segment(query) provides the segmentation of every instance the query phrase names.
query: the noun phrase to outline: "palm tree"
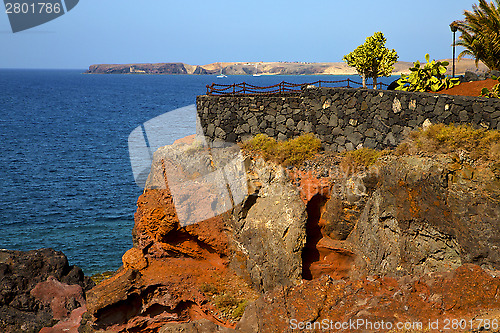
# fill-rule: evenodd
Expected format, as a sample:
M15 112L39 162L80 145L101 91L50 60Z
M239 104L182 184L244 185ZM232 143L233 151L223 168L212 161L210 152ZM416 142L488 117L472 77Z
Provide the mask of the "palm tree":
M484 0L479 0L479 5L473 5L473 11L464 11L465 20L461 21L457 21L453 23L462 34L455 45L462 46L466 49L460 53L458 57L459 61L465 55L469 55L475 58L477 67L479 61L481 61L491 70L500 70L500 0L495 0L489 3Z

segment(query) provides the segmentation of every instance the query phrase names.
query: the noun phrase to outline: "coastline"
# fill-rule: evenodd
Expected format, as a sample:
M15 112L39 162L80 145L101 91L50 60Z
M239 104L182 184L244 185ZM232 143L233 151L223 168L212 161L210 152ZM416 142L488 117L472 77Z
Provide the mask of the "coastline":
M158 75L218 75L222 73L226 75L253 75L258 74L259 76L292 75L358 75L357 71L343 62L330 62L316 63L294 62L237 62L215 63L204 65L191 65L178 62L176 63L141 63L119 64L97 64L91 65L85 74L124 74L145 75L149 74ZM457 75L463 75L466 71L470 71L478 73L486 72L487 68L480 62L477 68L473 59L464 59L456 63L455 71ZM395 65L392 75L410 74L409 68L413 66L413 62L399 61ZM452 59L440 59L451 63L448 67L447 74L452 75Z
M259 76L292 75L358 75L357 71L343 62L324 62L318 63L296 62L235 62L215 63L204 65L191 65L179 62L174 63L141 63L119 64L96 64L89 66L89 69L83 74L124 74L145 75L149 74L158 75L217 75L221 74L230 75L255 75ZM473 59L463 59L456 63L455 71L457 75L462 75L468 71L479 73L487 71L487 68L481 62L477 68ZM409 68L413 66L413 62L402 61L398 61L394 67L393 75L409 74ZM449 62L447 74L452 75L452 59L441 59Z

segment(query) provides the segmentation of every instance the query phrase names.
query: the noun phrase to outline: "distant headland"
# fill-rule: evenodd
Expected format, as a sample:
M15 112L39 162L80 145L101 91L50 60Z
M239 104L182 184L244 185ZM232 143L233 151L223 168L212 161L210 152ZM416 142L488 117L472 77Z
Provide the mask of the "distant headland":
M90 66L86 74L145 74L184 75L217 75L221 74L230 75L338 75L352 75L357 74L356 70L343 62L329 62L319 63L297 62L220 62L204 65L192 65L178 62L176 63L145 63L123 64L95 64ZM485 72L487 69L481 62L477 68L473 59L463 59L456 64L456 73L460 75L466 71L479 72ZM403 73L407 74L413 63L401 61L395 64L393 75L399 75ZM451 59L443 59L450 62L448 69L450 75L451 73Z

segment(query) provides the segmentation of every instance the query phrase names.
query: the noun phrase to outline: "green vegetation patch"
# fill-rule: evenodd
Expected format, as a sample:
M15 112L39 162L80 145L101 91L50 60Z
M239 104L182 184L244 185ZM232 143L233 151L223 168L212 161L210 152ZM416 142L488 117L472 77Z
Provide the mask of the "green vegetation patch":
M321 141L312 134L308 133L286 141L278 141L264 134L259 134L242 144L242 148L262 155L265 160L271 160L284 165L299 165L304 161L311 158L321 150Z
M112 271L105 271L105 272L93 274L91 277L92 281L97 284L111 277L116 273Z
M214 304L224 317L230 318L234 320L239 320L242 316L245 310L247 305L249 304L249 300L244 298L240 296L235 295L234 291L226 290L211 283L205 283L200 286L200 290L207 296L211 298Z
M498 83L494 86L493 86L491 91L487 88L483 88L481 91L480 95L481 97L492 98L500 98L500 83ZM497 80L500 82L500 77L491 77L495 80Z
M397 90L409 91L426 92L431 91L436 92L445 89L449 89L460 84L459 79L455 78L446 77L446 67L450 64L446 61L441 62L433 60L431 63L429 53L424 56L427 62L423 67L418 60L414 63L414 67L411 67L409 75L402 74L400 79L397 81L398 85Z
M479 0L479 4L474 4L471 11L464 11L465 20L452 22L452 25L457 28L461 35L455 45L464 47L464 50L458 55L458 61L464 56L470 56L474 57L476 61L476 66L480 60L491 70L500 70L500 34L498 33L500 24L500 1L496 0L495 1Z

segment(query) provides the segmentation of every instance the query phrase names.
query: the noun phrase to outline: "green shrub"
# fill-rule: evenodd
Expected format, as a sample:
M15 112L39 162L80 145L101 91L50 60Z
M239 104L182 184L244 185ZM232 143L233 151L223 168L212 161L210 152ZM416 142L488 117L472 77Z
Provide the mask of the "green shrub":
M97 273L91 276L92 281L97 284L103 281L104 280L109 278L115 274L115 272L111 271L104 271L106 272L98 273Z
M500 83L498 83L493 87L491 91L487 88L483 88L481 91L480 95L481 97L494 98L500 98ZM494 79L499 81L500 82L500 77L491 77Z
M444 89L448 89L459 84L460 83L459 79L451 78L445 76L446 68L449 64L448 62L436 62L434 59L431 63L430 60L429 53L424 56L427 62L422 68L419 61L414 62L414 67L410 68L411 73L408 75L402 74L400 79L398 81L398 86L396 90L425 92L430 91L436 92Z
M237 320L241 318L249 302L247 301L249 300L244 300L240 302L236 309L233 310L232 315L233 319Z
M299 165L304 161L314 156L321 148L321 141L312 134L308 133L286 141L278 141L263 134L259 134L242 144L242 148L253 151L262 155L264 159L271 160L284 165Z
M220 309L224 309L233 308L237 307L239 303L237 299L232 295L228 294L220 294L222 295L217 295L215 298L215 302L216 306Z
M278 142L273 138L271 138L265 134L257 134L256 136L249 140L243 143L243 148L249 150L262 154L264 159L269 160L272 156L271 154L277 150Z
M314 156L321 148L321 141L312 134L308 134L302 135L296 138L285 141L279 143L277 148L278 158L277 156L279 162L285 165L299 165L304 161Z

